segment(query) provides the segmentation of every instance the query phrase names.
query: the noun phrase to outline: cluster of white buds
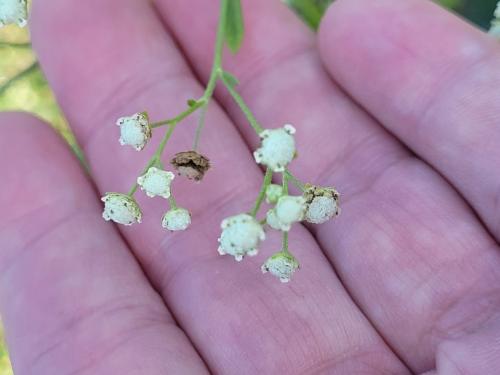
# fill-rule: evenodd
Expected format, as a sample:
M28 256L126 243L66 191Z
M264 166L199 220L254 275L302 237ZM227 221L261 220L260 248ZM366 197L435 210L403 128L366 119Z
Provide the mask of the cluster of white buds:
M11 24L16 24L20 27L26 26L27 22L28 15L27 6L27 0L0 0L0 27Z
M121 135L119 141L121 145L129 145L133 147L138 151L143 149L152 135L152 131L147 113L141 112L142 113L137 113L131 116L119 118L116 123L120 128Z
M262 141L261 147L254 152L254 157L257 163L265 165L270 168L274 172L283 172L296 155L296 149L294 135L296 130L292 125L286 124L283 128L263 130L260 134Z
M265 222L270 228L282 232L283 238L283 249L266 260L261 269L264 273L269 272L283 282L288 282L293 274L299 267L299 261L288 251L288 234L294 223L305 221L316 224L321 224L340 214L339 201L339 194L335 188L314 186L309 184L304 185L293 177L286 168L296 155L294 134L296 129L289 124L281 128L261 131L260 136L262 140L261 147L254 152L255 161L268 167L261 192L251 215L247 214L242 214L225 219L221 224L222 234L219 240L219 253L233 255L239 262L246 255L256 255L259 242L265 240L265 233L260 223ZM273 205L267 212L265 220L259 222L255 217L264 198L267 203ZM295 179L294 183L302 190L303 194L298 196L288 195L288 185L289 179ZM281 172L283 176L283 185L270 184L272 172Z
M299 268L299 263L295 257L291 253L287 251L282 251L275 254L268 258L261 268L262 272L265 273L270 272L274 276L278 278L281 282L285 283L290 281L291 277L295 271Z
M101 199L105 204L103 216L106 220L111 220L117 223L128 225L141 222L142 214L139 206L132 196L138 186L149 197L161 197L169 200L171 209L166 212L162 219L162 227L172 231L179 231L187 229L191 223L191 214L184 208L177 207L172 196L171 185L175 177L174 173L155 166L161 164L155 155L151 161L150 167L142 175L137 178L137 183L129 195L118 193L108 193ZM120 144L133 146L137 150L142 150L146 145L152 134L152 127L149 122L149 117L147 113L143 112L118 119L116 123L120 128ZM178 170L181 162L184 170L189 167L198 171L195 177L192 173L186 177L200 180L210 167L209 159L193 151L176 154L174 167Z
M241 214L224 219L221 224L222 233L219 239L219 247L218 252L222 255L228 254L234 256L235 260L241 261L245 255L254 256L258 254L258 247L261 241L265 240L265 233L261 225L253 216L246 214Z

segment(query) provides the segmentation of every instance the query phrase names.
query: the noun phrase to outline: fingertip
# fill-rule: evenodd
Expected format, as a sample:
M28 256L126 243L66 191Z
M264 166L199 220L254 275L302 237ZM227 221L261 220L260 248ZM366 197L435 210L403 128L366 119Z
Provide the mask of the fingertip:
M491 48L498 48L492 38L448 11L430 1L412 0L403 1L393 0L380 0L375 2L363 0L337 0L329 9L320 26L318 39L321 56L330 73L343 82L348 81L353 84L359 83L386 70L397 73L405 73L405 62L417 60L423 64L442 67L451 62L466 64L476 60L489 53Z

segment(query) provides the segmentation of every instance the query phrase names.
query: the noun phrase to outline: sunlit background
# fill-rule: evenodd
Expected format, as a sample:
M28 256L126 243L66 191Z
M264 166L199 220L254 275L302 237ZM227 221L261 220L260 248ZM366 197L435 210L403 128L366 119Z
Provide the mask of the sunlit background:
M74 139L37 64L36 59L30 48L28 30L10 26L0 29L0 111L22 110L34 113L48 122L67 139L70 144L75 145ZM438 0L444 5L463 15L473 22L484 28L488 28L497 0ZM332 0L283 0L295 9L301 18L313 28L317 26L322 12L330 4ZM0 375L13 375L3 337L3 333L0 321Z

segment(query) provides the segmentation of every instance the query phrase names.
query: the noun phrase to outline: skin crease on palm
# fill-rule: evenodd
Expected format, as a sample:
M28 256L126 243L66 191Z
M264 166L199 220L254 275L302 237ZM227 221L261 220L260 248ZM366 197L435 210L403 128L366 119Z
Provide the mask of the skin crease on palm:
M247 36L238 56L225 55L225 68L240 78L239 90L264 127L277 127L289 122L296 126L299 156L291 168L300 179L338 188L343 196L341 217L319 227L295 227L289 242L302 267L287 285L261 273L259 267L267 255L280 249L279 238L269 237L258 256L239 263L216 253L219 224L223 218L249 209L257 193L263 175L250 156L259 141L225 91L219 89L209 111L200 149L215 165L200 186L176 178L173 187L178 203L193 211L193 226L186 232L168 234L159 226L164 208L159 201L137 195L144 212L143 224L121 228L102 221L99 197L107 191L127 191L161 137L157 136L142 153L119 146L115 118L146 109L154 121L173 116L185 108L186 99L199 97L210 71L218 10L216 1L194 0L47 0L34 2L30 21L33 43L43 69L90 163L92 179L86 176L65 144L45 125L24 114L1 114L0 163L2 182L0 232L0 307L16 375L117 374L495 374L500 373L500 181L496 173L500 160L500 49L493 39L427 0L337 0L327 13L316 37L279 0L243 0ZM196 121L195 115L176 129L166 155L190 148Z

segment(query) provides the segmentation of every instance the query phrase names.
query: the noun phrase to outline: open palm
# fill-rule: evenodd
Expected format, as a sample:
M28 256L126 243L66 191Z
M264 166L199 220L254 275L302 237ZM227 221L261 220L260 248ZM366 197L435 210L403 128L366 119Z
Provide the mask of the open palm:
M240 78L239 90L263 125L274 128L289 122L296 125L299 155L294 172L300 179L338 187L343 196L341 218L318 227L300 227L291 232L291 248L302 266L287 286L258 270L265 257L279 249L279 238L266 242L259 256L237 263L216 253L220 220L250 208L263 176L249 152L257 147L257 138L225 91L220 89L210 107L200 149L215 165L200 185L177 181L174 190L179 204L192 208L194 221L190 231L172 234L161 229L162 201L137 195L145 214L143 224L120 229L102 220L99 196L108 191L126 191L144 166L154 146L140 153L118 146L115 118L146 109L154 121L172 116L183 110L187 99L199 97L210 70L218 7L216 1L192 0L47 0L33 2L32 38L42 66L89 161L93 178L87 177L62 141L47 127L23 114L2 114L0 145L2 192L0 199L0 305L16 375L103 374L384 374L432 373L445 374L497 374L500 368L500 190L498 167L500 163L500 51L493 40L430 2L419 0L339 0L330 8L317 38L278 0L243 0L247 35L240 55L226 58L225 68ZM175 132L168 157L191 146L196 118L189 118Z

